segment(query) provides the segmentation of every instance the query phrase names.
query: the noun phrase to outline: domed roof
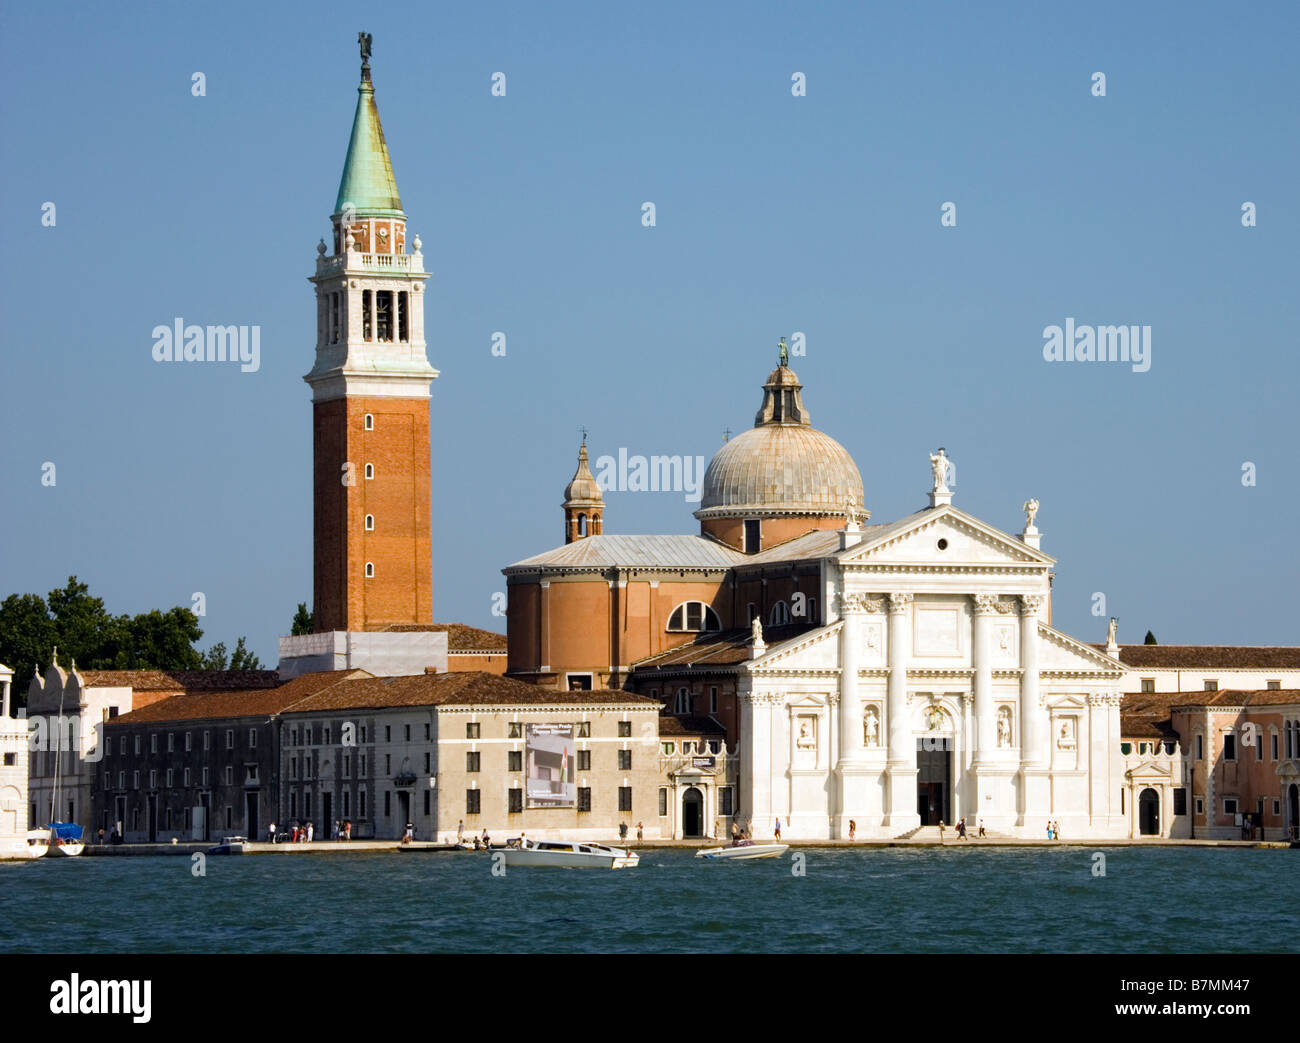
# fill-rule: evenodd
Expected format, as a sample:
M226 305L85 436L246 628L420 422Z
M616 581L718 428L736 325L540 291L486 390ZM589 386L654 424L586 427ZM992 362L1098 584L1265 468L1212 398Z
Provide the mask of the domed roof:
M728 441L711 460L704 477L700 509L694 515L700 519L749 516L808 515L843 517L851 509L857 521L865 521L863 480L850 454L834 439L810 425L797 376L783 364L768 376L763 403L753 428Z
M603 504L603 495L596 480L589 469L587 448L585 442L580 447L578 468L573 478L566 487L564 506L583 506Z

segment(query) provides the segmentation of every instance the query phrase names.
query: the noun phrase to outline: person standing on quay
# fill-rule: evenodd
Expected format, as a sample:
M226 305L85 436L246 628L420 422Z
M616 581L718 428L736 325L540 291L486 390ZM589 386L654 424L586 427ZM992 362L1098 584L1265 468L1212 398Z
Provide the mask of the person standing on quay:
M268 827L269 841L271 844L275 844L276 840L276 825L273 821Z
M938 826L940 834L941 845L944 841L945 823L940 819Z
M849 823L849 840L854 842L856 830L856 821L851 819Z
M775 820L774 835L776 840L781 840L781 824L779 816Z
M637 826L637 842L640 843L643 841L643 825L642 821L638 821Z
M986 834L985 829L982 818L978 819L978 838L986 838Z

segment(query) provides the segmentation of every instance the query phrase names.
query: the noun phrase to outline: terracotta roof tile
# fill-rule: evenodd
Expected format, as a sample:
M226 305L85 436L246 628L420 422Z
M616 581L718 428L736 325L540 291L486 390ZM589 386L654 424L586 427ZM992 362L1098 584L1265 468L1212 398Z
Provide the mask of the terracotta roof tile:
M1210 646L1188 645L1120 645L1119 660L1132 669L1206 669L1213 670L1248 669L1300 670L1300 646ZM1093 644L1092 647L1104 652L1105 644Z
M705 670L711 667L730 667L750 659L752 647L752 632L749 627L703 634L691 643L645 658L633 664L633 672L643 675L637 679L642 683L654 674L655 669L691 667ZM817 624L788 624L790 625L764 627L764 640L769 650L775 645L816 629Z
M446 632L448 636L448 652L503 652L507 650L507 639L506 635L459 623L433 624L394 624L379 628L383 632Z
M87 687L130 687L137 691L162 691L245 690L275 687L279 682L279 674L273 670L248 670L244 671L222 670L207 671L117 670L77 670Z
M283 712L289 707L305 698L351 678L370 677L364 670L343 670L302 675L276 688L239 691L218 691L198 692L169 697L113 719L113 724L135 724L174 721L244 717L262 717Z

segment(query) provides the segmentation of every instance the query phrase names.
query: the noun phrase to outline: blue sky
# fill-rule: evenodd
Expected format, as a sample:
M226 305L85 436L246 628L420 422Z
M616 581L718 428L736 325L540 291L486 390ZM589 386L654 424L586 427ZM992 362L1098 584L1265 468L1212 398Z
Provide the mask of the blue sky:
M75 572L118 613L207 600L204 644L241 635L269 662L299 600L311 602L311 402L314 243L327 232L356 100L358 29L373 33L377 101L411 230L422 235L429 280L426 335L438 379L432 401L435 617L503 630L490 611L503 566L562 541L561 499L584 424L594 453L713 454L724 430L750 426L779 336L804 332L808 355L793 359L814 424L841 441L859 464L873 521L888 521L925 505L929 451L943 444L957 465L956 505L1003 529L1019 532L1023 500L1038 497L1044 550L1058 558L1054 623L1086 641L1105 637L1091 595L1102 591L1128 642L1153 629L1163 643L1297 643L1295 443L1300 68L1294 58L1300 11L1294 4L889 5L661 4L329 5L5 5L1 184L6 202L0 428L0 592L47 591ZM189 322L261 325L262 369L154 363L150 330L179 316ZM1152 326L1152 367L1043 361L1043 327L1078 322ZM698 528L681 493L608 493L606 532L691 532ZM957 227L939 225L944 202L957 204ZM493 331L507 333L506 357L490 354ZM641 226L642 202L656 203L657 226ZM791 96L793 73L807 75L807 97ZM1245 201L1257 205L1257 227L1241 226ZM57 486L40 484L45 461L57 464ZM206 74L206 97L191 96L193 72ZM57 204L57 225L41 226L44 202ZM506 97L489 93L496 71L506 73ZM1107 75L1105 98L1090 93L1095 71Z

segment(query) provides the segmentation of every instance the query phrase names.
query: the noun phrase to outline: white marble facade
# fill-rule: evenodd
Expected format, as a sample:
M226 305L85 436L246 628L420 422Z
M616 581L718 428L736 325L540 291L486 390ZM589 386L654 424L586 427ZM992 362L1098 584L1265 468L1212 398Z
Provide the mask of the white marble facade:
M824 570L823 599L839 618L787 642L768 645L742 668L738 686L742 706L741 810L758 836L769 836L778 817L785 838L847 838L851 819L858 837L898 837L941 818L950 826L963 816L973 833L981 820L992 835L1045 837L1047 821L1057 821L1064 838L1126 837L1130 828L1119 806L1125 766L1120 748L1120 663L1046 624L1052 558L1038 550L1039 535L1031 520L1019 537L1005 534L954 508L945 492L935 505L897 523L860 533L851 524Z

